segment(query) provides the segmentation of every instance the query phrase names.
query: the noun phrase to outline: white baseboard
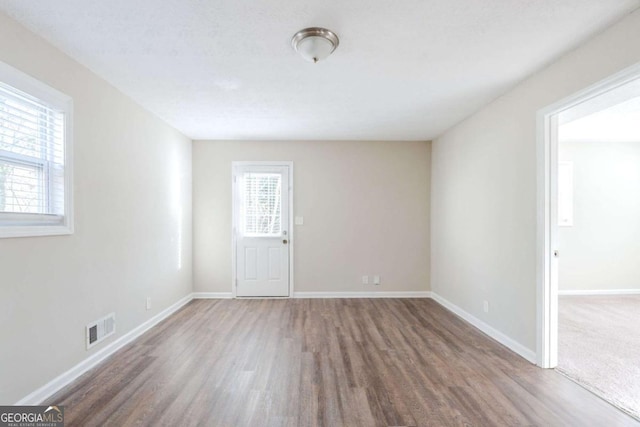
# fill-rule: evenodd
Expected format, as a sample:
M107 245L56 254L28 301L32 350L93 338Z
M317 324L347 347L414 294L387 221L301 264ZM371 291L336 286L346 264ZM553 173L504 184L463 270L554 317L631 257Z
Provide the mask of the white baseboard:
M640 289L612 289L610 290L559 290L558 294L562 296L565 295L619 295L640 295Z
M407 292L294 292L293 298L427 298L431 297L431 291L409 291Z
M229 299L233 298L233 294L230 292L195 292L192 294L194 299Z
M431 298L450 311L465 320L484 333L521 356L525 359L534 364L536 363L536 353L533 351L482 321L434 292L432 292Z
M20 400L15 405L23 406L26 405L39 405L46 399L51 396L86 372L91 369L123 347L134 340L169 316L188 303L193 299L193 294L189 294L143 323L85 359L72 368L52 380Z

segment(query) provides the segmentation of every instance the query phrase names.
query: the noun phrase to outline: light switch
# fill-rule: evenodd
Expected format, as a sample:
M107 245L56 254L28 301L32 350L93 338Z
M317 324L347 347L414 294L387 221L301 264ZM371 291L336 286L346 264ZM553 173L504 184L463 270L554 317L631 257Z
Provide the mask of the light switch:
M295 225L303 225L304 221L303 217L301 216L296 216L295 219Z

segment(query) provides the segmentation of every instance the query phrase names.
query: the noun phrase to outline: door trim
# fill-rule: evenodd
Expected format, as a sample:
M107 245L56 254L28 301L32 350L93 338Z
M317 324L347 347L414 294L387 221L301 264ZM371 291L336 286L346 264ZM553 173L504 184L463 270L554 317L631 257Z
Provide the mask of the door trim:
M557 180L558 170L558 148L555 119L559 113L625 84L640 78L640 62L619 72L538 111L536 119L537 189L537 217L536 282L537 290L536 295L537 313L536 330L536 343L537 365L543 368L553 368L557 365L558 345L557 339L558 325L558 284L557 279L558 261L554 261L553 252L558 241L558 228L553 209L558 200L554 184Z
M288 298L292 298L294 294L294 258L295 238L293 210L294 181L293 180L293 161L232 161L231 168L231 200L232 210L231 233L231 261L232 277L231 286L233 298L257 298L255 297L241 297L237 296L237 287L236 254L237 246L236 235L237 223L238 191L235 178L237 168L249 166L265 166L288 167L289 183L289 221L288 225L289 235L289 297L258 297L266 299L273 298L279 299Z

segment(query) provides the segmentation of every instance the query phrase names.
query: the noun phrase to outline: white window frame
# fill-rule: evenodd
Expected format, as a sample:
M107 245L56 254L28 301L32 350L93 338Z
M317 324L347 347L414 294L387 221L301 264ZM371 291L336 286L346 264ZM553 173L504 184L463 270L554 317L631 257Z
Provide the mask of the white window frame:
M0 61L0 81L19 90L39 99L55 109L63 112L65 117L64 132L64 215L10 213L0 212L0 238L28 237L41 236L64 235L72 234L74 230L73 211L73 103L72 98L13 67ZM46 162L40 159L36 159L26 156L5 153L4 157L29 166L42 167L43 173L48 174ZM48 178L45 185L50 185Z
M559 161L558 168L558 227L572 227L574 224L574 170L573 161Z

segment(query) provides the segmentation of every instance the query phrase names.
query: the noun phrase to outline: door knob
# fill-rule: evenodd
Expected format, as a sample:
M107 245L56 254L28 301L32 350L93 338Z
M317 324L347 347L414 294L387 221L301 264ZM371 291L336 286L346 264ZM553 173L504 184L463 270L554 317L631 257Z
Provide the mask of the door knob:
M283 244L287 244L288 242L288 240L284 239L283 242Z

